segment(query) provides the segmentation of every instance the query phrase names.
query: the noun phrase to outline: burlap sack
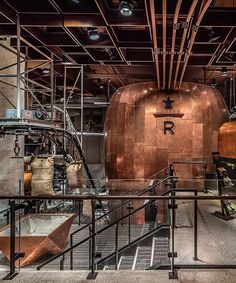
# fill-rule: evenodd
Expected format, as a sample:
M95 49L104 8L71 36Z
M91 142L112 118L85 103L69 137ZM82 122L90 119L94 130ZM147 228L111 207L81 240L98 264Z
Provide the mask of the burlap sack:
M31 163L32 176L31 185L31 196L50 195L55 195L53 188L54 165L54 161L52 157L34 157Z
M66 171L69 187L69 191L73 191L76 189L83 188L84 183L83 179L82 166L82 161L80 161L76 162L68 163L66 166Z

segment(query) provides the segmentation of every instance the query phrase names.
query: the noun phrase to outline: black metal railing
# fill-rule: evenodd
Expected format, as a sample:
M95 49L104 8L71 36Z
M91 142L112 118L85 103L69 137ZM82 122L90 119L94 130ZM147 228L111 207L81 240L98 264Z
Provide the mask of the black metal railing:
M156 173L149 178L149 179L155 177L161 173L167 171L167 177L150 186L149 186L142 191L137 194L139 196L143 195L146 193L153 192L151 193L155 192L157 187L166 182L170 181L169 185L175 187L175 183L177 182L177 178L175 175L174 169L172 164L169 165L169 166ZM95 219L95 223L100 221L105 217L109 217L110 215L128 205L129 210L130 212L130 200L128 200L116 206L106 213ZM74 238L73 240L74 235L86 229L87 228L92 226L92 220L91 222L78 229L70 234L70 246L71 248L74 244ZM73 249L71 249L70 252L70 269L73 270ZM129 225L128 224L129 243L130 241L130 233L131 235L130 228L130 217L128 217ZM126 215L131 216L131 213Z
M15 253L15 237L14 233L15 229L15 212L18 207L14 200L22 200L26 201L30 200L51 199L57 200L61 199L66 200L91 200L93 209L95 206L95 201L99 199L100 200L113 200L117 199L132 200L143 200L147 199L150 201L170 200L172 206L168 206L171 211L171 216L172 220L171 225L172 233L172 242L171 265L168 269L171 269L170 276L173 279L176 275L176 270L183 267L188 269L188 265L175 265L175 255L174 251L175 249L174 226L173 219L176 206L172 203L178 200L193 200L195 204L194 213L195 211L195 230L194 234L195 236L194 245L195 249L194 256L196 260L197 258L197 202L200 200L228 200L226 199L236 200L236 195L232 196L215 196L197 195L197 191L194 192L194 196L190 195L171 195L174 192L168 192L170 195L148 196L97 196L93 195L83 196L44 196L40 197L14 196L11 197L7 196L0 196L0 199L9 199L11 204L10 209L10 240L10 271L8 275L8 279L16 275L15 262L19 257L23 255L22 253ZM90 275L94 277L96 273L95 266L95 256L96 234L101 233L106 229L106 227L102 229L97 232L95 230L95 217L93 217L93 221L92 232L90 236L75 245L78 246L90 239L92 243L91 250L91 271ZM189 265L192 268L200 268L204 269L215 268L236 268L236 265L222 264L223 265L207 264L198 264L196 265ZM117 221L109 225L114 225L121 221L127 217L127 215ZM132 214L136 212L134 211L129 213ZM68 253L68 249L64 251ZM93 210L93 216L95 211ZM61 254L58 256L62 256Z

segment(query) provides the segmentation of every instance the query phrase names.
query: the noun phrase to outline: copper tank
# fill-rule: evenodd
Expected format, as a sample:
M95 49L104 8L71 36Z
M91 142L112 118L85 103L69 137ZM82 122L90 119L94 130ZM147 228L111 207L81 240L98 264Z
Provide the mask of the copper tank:
M178 161L212 161L212 152L218 150L218 131L222 124L227 121L227 108L223 98L217 90L213 89L206 85L193 83L183 83L180 90L169 95L157 90L156 82L149 82L145 83L137 83L120 88L113 96L109 107L106 114L105 127L105 158L106 172L109 179L108 186L111 194L124 194L128 191L132 194L136 193L143 188L139 180L145 180L154 174L167 166L169 162ZM203 176L204 170L202 164L176 164L175 168L178 176L184 180L198 180ZM118 179L129 179L129 183L122 181L118 181ZM189 182L185 182L184 186L190 186ZM134 179L134 183L130 183L130 179ZM170 127L173 133L169 130L164 129ZM133 186L137 189L132 190Z
M222 125L222 126L219 131L219 148L220 156L233 159L236 159L236 120L234 121L228 122Z

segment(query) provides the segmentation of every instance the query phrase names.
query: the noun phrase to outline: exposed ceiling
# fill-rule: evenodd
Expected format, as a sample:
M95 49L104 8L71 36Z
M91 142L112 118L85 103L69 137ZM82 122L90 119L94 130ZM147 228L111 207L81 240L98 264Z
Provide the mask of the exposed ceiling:
M219 0L213 1L201 0L197 1L188 26L186 30L186 39L184 43L182 56L179 56L180 47L191 5L194 1L185 0L181 1L173 0L165 1L139 0L133 1L134 8L132 16L122 16L119 10L119 0L24 0L20 1L10 0L2 0L0 7L0 37L11 37L10 45L16 46L16 15L20 14L21 35L24 40L21 45L23 53L27 53L29 58L42 59L42 55L30 46L36 46L41 51L49 56L53 55L58 92L62 91L64 64L71 64L76 65L85 64L85 90L93 95L97 95L103 91L99 87L96 79L100 79L105 85L109 78L114 89L133 82L155 80L159 77L161 87L167 88L169 69L173 58L173 80L179 57L180 57L180 69L177 77L178 81L188 56L189 58L186 70L183 74L183 80L204 82L210 84L212 78L221 81L221 69L224 65L233 72L236 62L236 14L235 1ZM44 83L49 83L49 78L37 70L31 74L32 78ZM97 40L91 40L88 35L88 30L95 27L101 37ZM195 26L199 15L207 2L211 2L209 7L204 14L199 26ZM73 84L77 74L75 69L67 73L69 84ZM173 25L175 11L177 2L181 3L176 25ZM190 50L191 36L195 28L197 31L192 48ZM176 30L176 39L173 47L173 30Z

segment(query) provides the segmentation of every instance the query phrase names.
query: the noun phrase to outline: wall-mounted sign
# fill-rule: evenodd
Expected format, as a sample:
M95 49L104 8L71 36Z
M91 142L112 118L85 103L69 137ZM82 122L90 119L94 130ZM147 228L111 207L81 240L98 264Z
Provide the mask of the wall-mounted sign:
M163 113L153 113L153 114L155 118L172 117L177 118L181 118L185 115L182 113L176 113L167 112ZM175 125L173 121L164 121L163 128L164 134L167 135L168 133L172 135L174 135L174 130ZM171 100L169 96L166 98L168 99L162 100L164 103L164 108L168 110L172 110L173 108L172 104L176 101L175 100Z

